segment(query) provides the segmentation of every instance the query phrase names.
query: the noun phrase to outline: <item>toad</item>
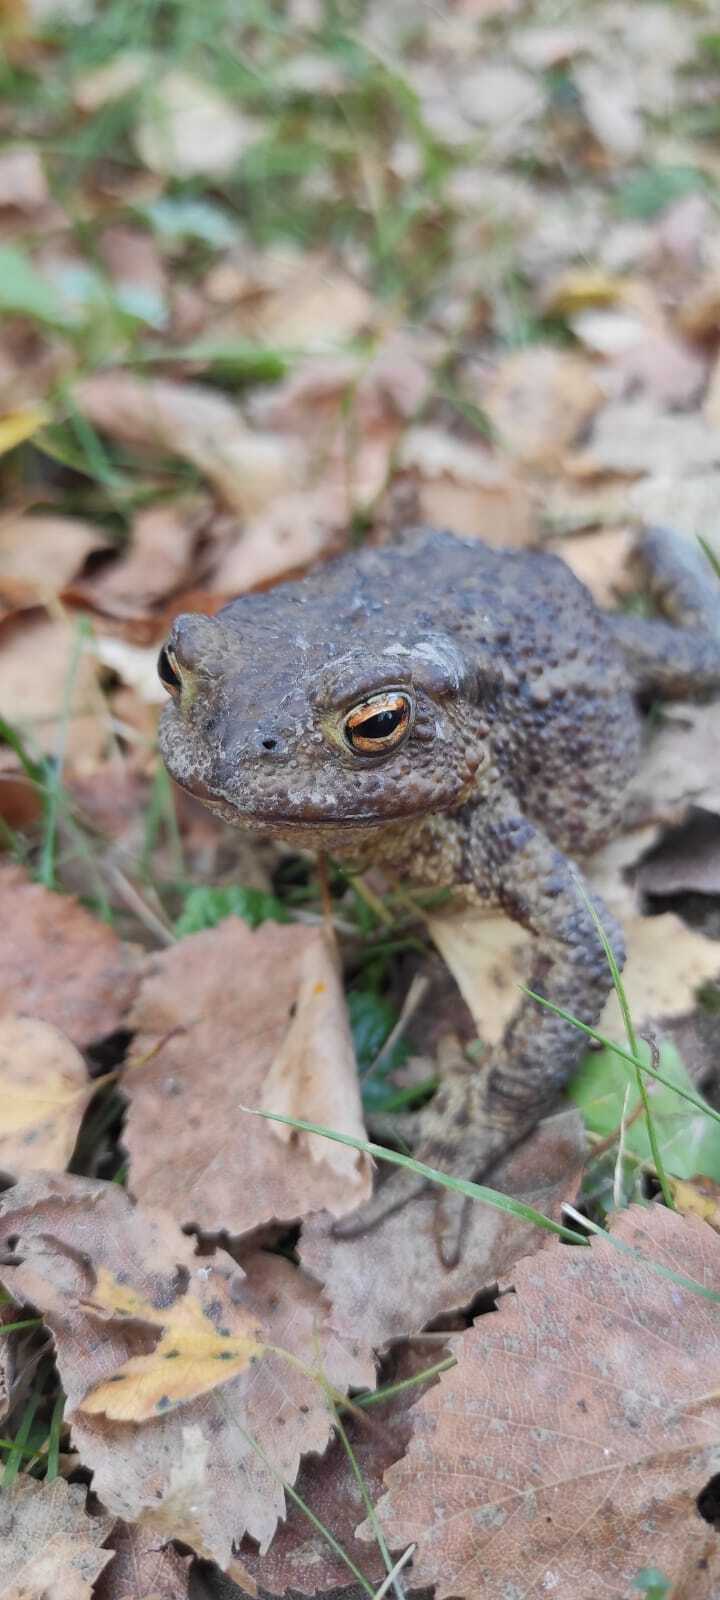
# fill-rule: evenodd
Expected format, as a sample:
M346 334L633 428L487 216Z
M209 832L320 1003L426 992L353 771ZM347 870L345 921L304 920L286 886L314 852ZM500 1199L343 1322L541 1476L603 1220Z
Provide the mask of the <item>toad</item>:
M720 589L700 548L658 528L640 538L637 553L661 617L605 614L561 560L547 553L502 551L431 529L415 529L391 546L349 553L303 579L238 598L213 617L178 615L159 659L159 674L170 698L159 729L162 754L174 780L228 822L311 849L320 848L357 868L378 863L387 875L426 886L446 886L477 907L499 907L535 937L530 988L587 1025L596 1024L612 983L592 907L622 965L623 935L599 900L585 887L577 861L606 842L622 823L626 789L639 761L642 724L637 697L689 697L720 688ZM440 1087L416 1119L418 1158L447 1172L476 1179L529 1132L576 1068L586 1043L576 1026L524 996L499 1045L473 1070L459 1049L450 1052ZM344 1234L363 1231L418 1191L418 1177L396 1169L367 1205L335 1225ZM458 1259L463 1198L442 1189L437 1212L439 1249L446 1263Z

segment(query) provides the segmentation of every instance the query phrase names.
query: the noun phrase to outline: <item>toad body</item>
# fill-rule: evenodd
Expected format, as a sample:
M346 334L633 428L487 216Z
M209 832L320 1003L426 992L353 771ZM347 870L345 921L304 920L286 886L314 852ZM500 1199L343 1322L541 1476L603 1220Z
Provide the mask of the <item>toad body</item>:
M161 721L161 752L174 779L227 821L363 867L379 863L386 874L425 886L448 886L467 902L501 908L535 937L531 988L588 1025L596 1023L611 986L608 964L576 860L605 843L621 824L626 789L639 760L641 726L636 692L681 697L720 688L720 590L700 548L658 529L643 536L638 552L664 620L604 614L562 561L545 553L504 551L422 528L392 546L346 555L302 580L235 600L212 618L188 613L176 619L158 666L171 699ZM525 997L497 1049L475 1070L456 1051L438 1091L420 1117L418 1158L446 1171L475 1179L529 1131L574 1070L585 1046L579 1029ZM345 1232L360 1231L398 1205L418 1186L412 1175L396 1171L367 1206L338 1226ZM457 1197L443 1191L439 1206L440 1249L448 1262L458 1255L460 1222ZM593 902L620 963L623 936L599 901Z

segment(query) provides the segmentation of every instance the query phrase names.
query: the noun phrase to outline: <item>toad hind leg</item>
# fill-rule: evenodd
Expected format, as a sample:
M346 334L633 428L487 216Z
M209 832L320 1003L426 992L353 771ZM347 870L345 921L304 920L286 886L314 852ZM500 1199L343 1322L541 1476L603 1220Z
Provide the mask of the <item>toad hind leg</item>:
M591 905L600 917L620 966L623 962L622 936L601 902L591 896L573 865L523 816L504 805L493 820L484 813L475 883L482 897L494 884L493 900L535 936L535 949L529 987L587 1025L596 1023L611 987L611 977ZM448 1064L441 1088L418 1119L423 1134L415 1154L418 1160L449 1174L477 1180L533 1128L577 1066L586 1045L581 1031L528 996L522 1000L501 1041L480 1068L471 1072L464 1057ZM391 1175L366 1206L335 1224L333 1231L342 1238L362 1234L426 1187L426 1180L404 1170ZM460 1257L466 1197L442 1188L437 1201L436 1233L441 1259L451 1267Z
M610 615L607 619L622 649L638 691L668 698L690 698L720 689L720 581L699 544L663 528L651 528L638 541L634 554L645 584L663 616L657 619L623 615Z

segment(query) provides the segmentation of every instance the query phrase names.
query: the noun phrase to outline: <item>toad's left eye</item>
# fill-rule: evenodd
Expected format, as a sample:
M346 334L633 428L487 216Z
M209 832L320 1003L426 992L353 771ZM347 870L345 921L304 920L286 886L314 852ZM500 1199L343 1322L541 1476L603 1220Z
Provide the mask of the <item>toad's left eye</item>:
M345 718L343 730L346 741L352 750L358 753L376 755L397 747L410 729L412 710L410 698L402 692L393 691L372 696L352 709Z

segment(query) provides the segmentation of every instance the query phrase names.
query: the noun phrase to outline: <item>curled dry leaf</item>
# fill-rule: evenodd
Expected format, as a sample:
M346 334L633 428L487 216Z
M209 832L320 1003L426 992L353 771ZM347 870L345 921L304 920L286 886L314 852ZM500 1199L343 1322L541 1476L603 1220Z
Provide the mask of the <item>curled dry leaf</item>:
M294 1482L302 1452L325 1450L332 1427L323 1382L340 1391L373 1382L373 1367L355 1341L345 1347L325 1326L325 1309L318 1290L286 1260L259 1253L247 1261L247 1276L225 1252L195 1257L191 1243L164 1212L144 1211L116 1185L46 1175L24 1181L2 1196L0 1238L13 1238L15 1266L2 1270L3 1282L15 1299L36 1305L53 1333L74 1444L104 1505L125 1521L137 1523L166 1540L176 1537L224 1566L245 1531L265 1547L285 1506L281 1480ZM224 1361L224 1350L244 1342L248 1358L256 1330L262 1330L262 1348L250 1367ZM107 1416L108 1407L129 1420L114 1422ZM125 1403L110 1399L114 1388L125 1392ZM152 1418L144 1422L153 1389ZM183 1344L169 1344L171 1328ZM144 1362L140 1387L138 1362Z
M469 1203L461 1261L450 1270L439 1261L435 1229L436 1191L432 1189L385 1219L368 1233L352 1239L334 1238L328 1218L316 1218L304 1225L300 1252L302 1264L323 1286L332 1306L332 1325L343 1339L353 1333L376 1348L418 1331L430 1323L470 1304L479 1292L510 1273L518 1257L543 1247L551 1237L537 1226L480 1203ZM492 1174L491 1185L558 1219L562 1203L576 1194L584 1157L584 1138L580 1118L572 1111L548 1120Z
M189 461L205 476L230 508L248 516L255 515L278 494L299 486L303 475L303 453L294 439L275 434L255 432L246 426L238 408L228 399L202 386L176 383L161 379L145 381L128 373L117 371L83 379L73 387L76 406L97 428L132 445L142 447L150 446Z
M81 519L54 515L30 515L9 513L0 520L0 602L8 611L44 602L64 589L79 574L89 554L108 547L109 541L103 529Z
M118 1521L106 1543L112 1558L95 1586L93 1600L187 1600L191 1556L179 1555L172 1547L164 1546L158 1535L150 1534L139 1528Z
M72 1153L83 1114L94 1092L83 1058L73 1043L54 1026L35 1017L0 1016L0 1101L2 1105L0 1124L0 1171L15 1176L38 1170L64 1170Z
M414 1408L415 1434L406 1458L386 1473L387 1493L377 1509L392 1548L417 1541L412 1580L436 1584L438 1600L447 1596L504 1600L511 1588L531 1600L630 1597L640 1569L655 1566L693 1600L711 1600L720 1582L717 1534L696 1512L696 1497L719 1466L713 1374L718 1364L718 1306L613 1246L597 1239L587 1251L555 1245L513 1271L514 1295L503 1297L497 1314L483 1317L454 1344L459 1364ZM716 1234L701 1222L656 1207L620 1213L613 1231L618 1242L707 1289L720 1290L720 1247Z
M135 130L134 142L141 161L152 171L166 177L186 179L198 176L221 176L231 171L248 146L257 139L261 129L215 89L180 69L174 69L154 79L146 91Z
M550 346L534 345L514 352L502 359L485 393L479 397L503 448L510 456L527 464L547 469L558 465L563 453L588 423L603 401L603 391L591 365L581 356Z
M125 1080L130 1104L125 1140L130 1156L132 1184L148 1204L163 1204L181 1223L238 1236L272 1219L290 1220L324 1208L338 1216L360 1204L371 1188L367 1157L311 1136L293 1134L285 1144L275 1125L247 1114L246 1108L292 1109L296 1115L363 1137L363 1128L354 1053L335 964L322 930L266 923L254 933L236 918L227 918L215 929L192 936L152 959L131 1018L140 1057L171 1029L179 1029L152 1060Z
M122 943L108 925L97 921L71 897L53 893L30 880L20 868L7 866L0 869L0 966L4 975L0 1014L15 1012L41 1019L61 1030L81 1048L127 1026L128 1012L138 984L139 960L135 948Z
M110 1559L110 1551L100 1548L108 1534L112 1520L105 1514L89 1516L86 1509L87 1490L80 1485L67 1484L62 1477L46 1484L22 1473L9 1488L4 1488L0 1502L0 1600L78 1600L92 1600L95 1582Z

